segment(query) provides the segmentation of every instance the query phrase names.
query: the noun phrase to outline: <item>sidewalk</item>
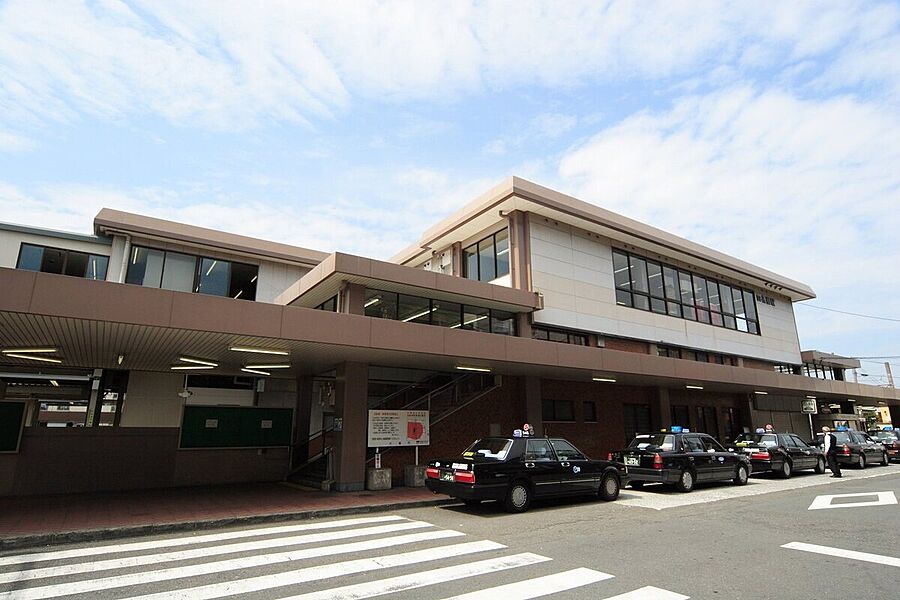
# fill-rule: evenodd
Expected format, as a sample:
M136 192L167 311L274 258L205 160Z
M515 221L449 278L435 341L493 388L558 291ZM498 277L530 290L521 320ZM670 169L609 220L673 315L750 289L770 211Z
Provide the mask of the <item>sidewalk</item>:
M210 487L163 489L69 495L10 497L0 498L0 550L55 543L64 543L189 530L247 523L256 523L286 519L302 519L368 512L395 510L450 502L446 496L438 496L423 488L399 487L391 490L340 493L319 491L290 484L261 483Z

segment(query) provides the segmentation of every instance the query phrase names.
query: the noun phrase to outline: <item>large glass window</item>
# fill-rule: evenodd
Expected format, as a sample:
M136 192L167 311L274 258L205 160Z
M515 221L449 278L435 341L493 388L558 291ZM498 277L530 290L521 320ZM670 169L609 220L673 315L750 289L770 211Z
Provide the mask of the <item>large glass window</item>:
M542 415L544 421L575 421L574 400L542 399Z
M165 256L161 287L168 290L186 292L191 292L193 290L197 260L194 256L172 252L166 252Z
M760 331L754 296L752 291L728 285L700 275L655 262L615 249L612 255L616 304L626 306L758 335Z
M532 338L541 340L585 346L588 346L588 335L576 332L543 328L544 327L532 327Z
M183 292L193 292L255 301L259 266L137 246L132 246L126 277L126 283Z
M20 251L17 265L17 269L36 271L59 274L96 280L106 280L108 261L108 256L22 243L20 247Z
M366 316L453 328L459 328L506 335L515 335L515 314L510 312L466 305L448 301L433 299L373 289L366 289L364 307Z
M463 249L464 265L465 269L464 276L470 279L482 281L491 281L509 274L509 246L508 231L505 229Z

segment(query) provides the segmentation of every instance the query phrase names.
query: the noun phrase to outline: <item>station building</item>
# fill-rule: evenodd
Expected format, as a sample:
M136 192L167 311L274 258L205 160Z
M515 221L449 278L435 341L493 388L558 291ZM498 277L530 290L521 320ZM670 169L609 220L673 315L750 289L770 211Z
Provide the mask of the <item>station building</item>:
M653 227L513 176L426 231L418 242L385 261L338 252L328 253L107 209L95 216L93 236L0 224L0 495L46 494L295 479L320 482L339 491L361 490L374 455L366 443L368 409L409 408L430 411L430 446L420 448L420 460L458 452L479 436L506 435L527 421L540 434L561 435L597 458L624 444L636 433L679 424L726 440L767 423L807 437L823 423L865 427L859 406L871 406L900 424L900 391L861 384L846 376L859 362L801 348L792 304L816 297L811 287ZM414 459L412 448L395 448L381 456L398 478ZM812 400L819 410L813 418L800 410Z

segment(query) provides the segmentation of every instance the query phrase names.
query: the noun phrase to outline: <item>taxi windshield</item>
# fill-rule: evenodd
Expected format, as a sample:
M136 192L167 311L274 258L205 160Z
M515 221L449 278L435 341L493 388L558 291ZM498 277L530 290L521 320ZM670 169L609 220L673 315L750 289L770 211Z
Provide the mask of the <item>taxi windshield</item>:
M512 440L506 439L498 439L486 439L478 440L467 448L463 453L464 456L469 457L479 456L481 457L499 460L505 459L512 445Z
M737 436L733 442L737 445L755 445L767 447L775 447L778 445L776 436L773 434L758 434L742 433Z
M638 435L632 440L628 447L629 449L646 450L658 450L669 451L674 449L674 436L669 434L655 434L653 435Z
M874 431L869 433L869 435L875 438L882 440L892 440L897 439L897 434L892 431L881 430L879 431Z

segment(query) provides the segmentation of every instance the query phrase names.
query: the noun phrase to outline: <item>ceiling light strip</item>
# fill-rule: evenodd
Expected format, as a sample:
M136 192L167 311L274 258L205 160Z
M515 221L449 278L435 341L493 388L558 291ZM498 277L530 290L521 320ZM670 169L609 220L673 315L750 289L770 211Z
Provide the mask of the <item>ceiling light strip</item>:
M34 347L32 348L6 349L0 351L4 354L27 354L50 353L56 353L58 348L48 347Z
M261 370L254 369L245 367L240 370L243 372L257 374L265 376L269 376L272 374L271 373Z
M280 350L257 348L248 347L240 346L232 346L228 350L239 352L256 353L277 355L286 356L290 355L288 351Z
M27 354L21 354L9 352L3 354L8 357L29 360L58 364L62 363L62 360L53 358L49 358L38 356L31 355Z
M201 365L205 365L211 367L219 367L218 363L209 360L193 358L184 356L181 356L177 359L182 362L191 363Z

